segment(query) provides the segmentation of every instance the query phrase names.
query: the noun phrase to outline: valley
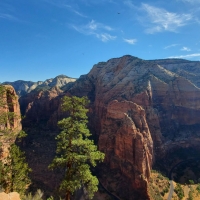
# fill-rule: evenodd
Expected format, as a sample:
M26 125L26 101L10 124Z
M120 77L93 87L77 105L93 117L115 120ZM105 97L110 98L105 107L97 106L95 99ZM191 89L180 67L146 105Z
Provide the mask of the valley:
M179 182L185 194L183 199L187 199L191 193L194 200L200 197L197 190L200 177L200 165L199 161L200 155L200 82L200 62L190 61L179 59L143 60L133 56L127 55L119 58L115 58L94 65L89 73L68 83L61 80L66 76L57 76L57 82L63 82L63 86L54 85L42 87L29 91L17 86L15 90L20 96L19 100L22 117L22 126L28 135L20 145L26 154L28 163L33 170L31 174L32 184L29 191L35 191L39 188L43 190L46 198L52 195L57 199L59 181L62 176L62 171L53 172L47 169L55 154L56 144L54 138L59 132L57 122L68 115L61 110L62 96L87 96L90 100L88 117L90 121L88 125L93 139L101 151L105 153L105 161L92 171L97 175L102 185L99 189L98 195L105 199L119 198L125 200L139 200L150 199L157 200L168 199L170 188L169 178L172 177L175 191ZM173 191L172 200L178 199L177 193ZM195 76L190 73L195 70ZM102 198L97 195L95 199Z

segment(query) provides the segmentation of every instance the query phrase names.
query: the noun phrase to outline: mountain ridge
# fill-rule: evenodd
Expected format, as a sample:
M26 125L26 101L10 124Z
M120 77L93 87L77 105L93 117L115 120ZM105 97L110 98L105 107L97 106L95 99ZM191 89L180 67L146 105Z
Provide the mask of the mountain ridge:
M1 84L6 85L12 85L14 88L18 96L22 96L26 94L31 92L32 91L39 89L49 89L56 86L60 88L71 82L73 82L77 80L76 78L72 78L68 76L61 74L63 75L59 75L54 78L50 78L45 80L46 81L39 81L35 82L31 81L18 80L13 82L5 82Z

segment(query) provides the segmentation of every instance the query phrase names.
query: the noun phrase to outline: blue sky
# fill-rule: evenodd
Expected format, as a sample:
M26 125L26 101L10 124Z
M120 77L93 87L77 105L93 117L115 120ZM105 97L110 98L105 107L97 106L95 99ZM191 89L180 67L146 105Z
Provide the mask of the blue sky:
M135 56L144 59L157 59L173 57L191 60L200 60L200 0L146 0L142 1L130 0L15 0L0 0L0 82L20 80L29 80L36 81L54 77L57 75L62 74L77 78L81 75L89 72L93 65L101 61L106 61L111 58L120 57L127 54Z

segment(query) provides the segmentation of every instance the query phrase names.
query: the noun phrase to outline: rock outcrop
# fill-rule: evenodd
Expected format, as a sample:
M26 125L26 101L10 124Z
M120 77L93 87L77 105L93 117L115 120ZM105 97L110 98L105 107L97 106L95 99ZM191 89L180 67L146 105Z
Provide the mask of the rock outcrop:
M40 123L45 117L45 123L55 128L58 119L62 118L63 114L60 110L60 99L64 95L88 96L91 102L89 108L89 126L91 131L98 141L99 149L106 153L105 166L111 175L113 171L118 170L125 186L126 192L118 194L117 191L121 188L116 185L111 189L124 199L140 199L149 198L147 192L147 186L150 175L150 170L157 159L161 158L172 148L176 146L184 147L186 141L190 141L189 146L197 145L200 134L200 90L199 86L200 70L200 62L196 62L174 59L147 61L131 56L124 56L96 64L88 74L81 77L71 85L65 88L64 92L57 92L53 99L49 97L50 91L45 94L38 93L31 97L32 94L28 94L27 97L21 97L21 105L25 108L26 122L29 120ZM134 196L134 191L140 192L141 196ZM31 99L33 102L25 103L26 99ZM195 74L191 72L194 70ZM195 142L194 144L192 138Z
M0 195L0 200L21 200L20 197L20 195L16 192L12 192L8 194L7 194L3 192L1 192Z
M4 85L6 86L1 86L0 98L0 140L1 144L0 151L0 159L6 158L10 150L8 150L11 144L15 141L16 137L16 136L22 128L21 124L21 120L20 107L18 101L18 96L17 96L13 87L8 85Z

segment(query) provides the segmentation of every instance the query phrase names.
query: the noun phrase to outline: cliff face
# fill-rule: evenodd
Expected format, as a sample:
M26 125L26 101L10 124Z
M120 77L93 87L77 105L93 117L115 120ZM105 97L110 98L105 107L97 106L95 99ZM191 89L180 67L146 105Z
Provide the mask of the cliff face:
M21 118L20 109L18 101L18 96L17 96L13 87L8 85L4 85L6 86L1 86L0 93L1 98L0 103L0 141L2 145L1 146L1 152L0 159L6 157L8 154L8 149L11 144L15 141L15 135L22 129L21 122Z
M89 126L91 131L98 139L98 143L99 149L106 153L105 166L109 171L108 176L115 170L119 170L121 179L126 190L121 198L141 199L148 198L147 190L147 186L153 162L162 157L171 149L175 147L197 146L198 142L200 122L200 97L199 80L196 76L200 77L200 62L193 62L189 61L172 59L151 61L146 61L130 56L124 56L124 57L112 59L106 62L96 64L88 74L80 77L74 84L67 87L65 93L56 93L56 97L52 99L49 94L36 99L29 95L25 98L31 98L33 102L26 105L26 120L41 122L46 115L47 124L55 127L57 122L63 115L60 111L60 98L64 95L88 96L91 101L89 116L90 121ZM131 191L139 191L144 197L135 197ZM112 189L116 192L121 188L115 185ZM20 100L22 107L24 97ZM195 70L195 76L190 69ZM44 107L46 112L44 115Z
M19 99L20 104L21 108L21 112L25 117L23 121L23 125L26 127L31 127L35 125L36 124L43 124L45 128L48 121L50 117L58 108L60 104L60 98L56 98L64 92L57 87L54 87L49 90L46 90L34 91L29 94L25 95ZM54 122L51 123L54 123L49 125L52 126L56 127L57 121L57 117Z

